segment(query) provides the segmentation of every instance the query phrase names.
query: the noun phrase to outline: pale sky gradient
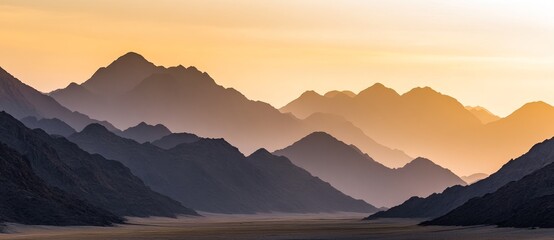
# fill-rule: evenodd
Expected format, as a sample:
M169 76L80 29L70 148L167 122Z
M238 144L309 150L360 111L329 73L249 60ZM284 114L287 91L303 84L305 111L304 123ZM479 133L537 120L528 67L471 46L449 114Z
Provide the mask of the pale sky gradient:
M72 82L84 82L98 68L106 65L128 51L136 51L158 65L193 65L209 73L220 85L236 88L251 99L266 101L279 108L306 90L315 90L321 93L334 89L359 91L380 81L402 93L416 86L430 86L439 91L457 98L465 105L481 105L500 115L505 116L526 102L540 100L554 104L554 0L419 0L389 0L385 1L365 0L328 1L324 0L285 1L205 0L159 0L155 1L125 0L116 1L100 0L91 1L69 0L46 1L40 0L0 0L0 65L26 83L44 92L63 87Z

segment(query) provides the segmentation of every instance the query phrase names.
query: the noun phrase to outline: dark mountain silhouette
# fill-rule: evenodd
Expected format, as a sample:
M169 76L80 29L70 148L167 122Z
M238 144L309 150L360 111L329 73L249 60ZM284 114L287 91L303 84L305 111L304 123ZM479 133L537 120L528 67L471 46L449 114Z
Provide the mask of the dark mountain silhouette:
M153 125L149 125L143 122L142 122L136 126L127 129L118 134L123 137L134 140L140 143L150 142L154 141L171 134L171 132L168 128L161 124Z
M390 169L379 163L353 146L345 144L327 133L316 132L307 136L284 149L276 151L275 154L288 157L294 164L305 169L348 195L359 198L376 205L389 207L401 203L413 195L426 196L432 193L442 191L447 187L459 184L466 184L462 180L450 171L439 166L426 159L419 158L412 161L401 168L395 169Z
M494 193L487 194L482 197L474 198L445 215L436 219L422 223L425 225L456 225L460 226L479 225L498 225L502 227L533 227L554 228L554 163L553 163L524 177L520 180L508 184L502 187Z
M480 173L476 173L468 176L462 176L461 178L468 184L472 184L483 179L487 178L489 176L488 174Z
M98 70L90 79L77 87L72 85L49 94L68 108L81 111L93 117L106 119L122 129L134 126L141 121L159 123L176 132L189 132L211 138L222 137L239 148L244 153L251 153L260 148L274 150L315 131L324 131L333 132L333 127L340 123L342 129L351 128L348 132L356 132L355 139L349 139L346 134L341 137L351 144L356 144L365 152L376 155L379 161L398 163L405 163L410 158L398 150L391 150L381 145L375 146L373 139L363 145L358 135L365 134L346 121L338 122L320 115L317 120L318 126L312 126L310 121L305 122L289 114L284 114L266 103L249 100L234 88L225 88L217 84L208 74L193 67L186 68L182 66L170 67L155 66L136 53L128 53L107 66ZM374 154L370 151L375 149L381 151ZM383 156L396 159L379 159ZM109 90L115 86L117 90ZM332 123L326 124L326 120Z
M31 130L5 112L0 112L0 141L6 144L28 158L35 173L50 186L58 188L83 200L121 216L174 216L178 214L196 214L192 210L185 208L177 202L153 191L146 187L140 179L131 174L130 170L117 161L107 160L99 155L92 155L62 137L53 137L39 129Z
M4 144L0 144L0 222L9 222L25 224L42 225L89 225L106 226L115 223L123 223L122 219L112 214L105 210L100 209L67 194L57 189L50 188L34 173L28 160L17 152Z
M305 170L294 165L290 160L285 157L273 155L264 149L260 149L246 158L266 175L270 182L276 185L276 189L281 191L280 195L285 196L292 196L293 198L285 198L279 199L282 203L275 203L269 200L267 203L276 204L275 209L283 209L284 212L290 212L296 210L287 206L291 200L299 202L303 204L302 208L307 209L311 209L310 212L315 212L328 209L338 211L361 212L370 211L374 212L378 210L373 207L369 207L367 203L361 200L354 200L350 197L332 187L329 183L325 182L318 178L313 176Z
M378 142L393 148L401 149L410 155L426 156L441 165L461 174L468 174L476 172L493 172L499 169L507 158L523 154L535 143L554 135L554 108L542 102L527 104L506 118L494 120L487 120L487 124L482 123L484 117L476 116L475 109L467 109L455 99L427 87L414 89L401 95L395 91L380 84L376 84L353 96L342 94L328 94L322 96L312 91L307 92L281 109L282 112L291 113L300 118L307 117L315 113L326 113L342 116Z
M68 124L73 128L79 130L91 123L99 123L111 130L116 130L113 126L107 122L102 122L92 119L85 115L78 112L73 112L64 107L51 97L43 94L29 86L23 83L8 73L4 69L0 68L0 110L5 111L19 119L30 116L40 119L44 118L49 119L56 118L61 120Z
M496 191L501 187L512 181L516 181L531 173L544 167L549 164L554 162L554 139L550 139L532 147L529 152L514 160L511 160L502 167L499 171L484 179L468 186L457 186L449 188L439 194L434 194L426 198L414 197L400 205L385 211L377 213L369 217L369 219L384 218L435 218L443 215L462 205L474 197L480 197Z
M482 107L478 106L474 107L468 106L466 106L466 109L476 117L484 124L487 124L498 120L501 119L501 118L496 115L495 115L488 110Z
M64 122L56 118L50 119L42 119L38 120L37 118L29 116L19 120L23 123L29 128L34 129L39 128L52 135L58 135L66 137L76 132L73 128Z
M100 125L93 124L86 127L82 132L72 135L69 139L88 151L101 154L106 157L120 161L130 168L136 175L140 177L152 188L198 210L209 212L226 213L289 212L299 213L344 211L367 212L376 211L374 207L362 201L355 200L341 193L327 184L295 166L286 159L268 155L261 150L247 158L234 147L222 139L198 139L180 144L168 150L163 149L149 143L140 144L133 140L120 137L112 133ZM182 140L181 135L173 135Z
M187 133L173 133L171 134L163 137L159 139L152 142L152 144L161 148L166 149L170 149L175 147L178 145L185 143L192 143L197 141L201 139L201 138L193 134Z

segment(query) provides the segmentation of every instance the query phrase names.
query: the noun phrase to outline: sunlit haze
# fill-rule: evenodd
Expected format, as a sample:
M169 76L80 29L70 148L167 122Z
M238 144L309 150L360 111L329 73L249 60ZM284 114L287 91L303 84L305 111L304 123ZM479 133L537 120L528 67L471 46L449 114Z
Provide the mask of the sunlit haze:
M402 93L416 86L428 86L459 99L464 105L480 105L503 117L527 102L541 100L554 104L554 14L554 2L546 0L538 1L509 0L423 1L359 1L355 0L335 1L308 0L302 1L230 1L218 0L186 1L169 0L147 1L92 1L60 0L56 1L0 0L0 26L2 33L0 44L0 65L26 83L44 92L64 87L71 82L80 83L88 79L97 68L106 65L128 51L138 52L154 63L164 65L193 65L209 73L220 85L236 88L250 98L268 102L276 107L281 107L307 90L315 90L320 93L335 89L358 91L380 82Z

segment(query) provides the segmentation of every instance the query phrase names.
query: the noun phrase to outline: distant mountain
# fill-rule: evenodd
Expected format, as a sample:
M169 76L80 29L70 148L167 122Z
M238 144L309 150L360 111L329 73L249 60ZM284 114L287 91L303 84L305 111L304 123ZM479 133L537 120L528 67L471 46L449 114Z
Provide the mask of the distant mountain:
M176 132L188 132L211 138L223 137L247 155L261 148L273 150L284 147L291 142L314 131L333 131L333 127L340 123L333 118L329 119L323 115L318 117L316 121L303 121L289 114L284 114L267 103L250 100L233 88L225 88L217 84L208 74L193 67L167 67L157 66L135 53L127 53L107 66L99 69L91 78L80 85L72 84L66 88L55 91L49 94L68 108L81 111L95 118L106 119L122 129L134 126L141 121L161 124ZM360 131L354 135L357 139L351 139L341 136L347 142L358 145L363 151L376 156L379 161L390 162L402 167L410 158L402 152L385 147L372 140L364 144L360 144L361 139L369 139L364 133L347 121L342 119L341 128L353 132ZM349 92L341 92L340 95L348 96ZM312 122L317 122L318 126L312 126ZM376 148L379 152L373 153Z
M153 125L149 125L143 122L142 122L135 126L127 129L121 132L119 135L126 138L132 139L140 143L150 142L154 141L171 134L172 133L168 128L161 124Z
M534 172L515 182L511 182L493 193L484 195L483 197L474 198L445 215L433 220L422 223L425 225L455 225L459 226L482 225L498 225L502 227L535 227L554 228L554 162L541 169Z
M315 128L313 129L323 130L333 136L342 139L349 144L359 147L363 152L368 153L378 162L390 168L398 168L403 166L410 162L413 158L409 156L401 150L389 148L378 143L374 140L370 138L360 129L342 117L337 115L321 113L314 113L302 121L306 124Z
M17 152L4 144L0 144L0 222L8 222L24 224L41 225L89 225L106 226L115 223L123 223L122 219L102 209L100 209L67 194L57 189L48 187L33 171L28 160Z
M40 129L30 130L17 120L5 112L0 112L0 141L19 152L29 160L34 172L51 187L56 187L85 201L114 213L119 216L136 216L140 217L153 216L175 216L179 214L196 214L195 212L182 206L181 204L146 187L142 181L131 173L129 169L119 162L106 159L99 155L92 155L62 137L52 137Z
M56 118L61 120L70 125L72 128L80 130L90 123L99 123L111 130L116 130L113 126L107 122L102 122L92 119L85 115L78 112L73 112L62 106L52 98L43 94L29 86L23 83L1 68L0 69L0 110L5 111L19 119L30 116L40 119L44 118L49 119Z
M200 140L201 138L193 134L187 133L173 133L171 134L163 137L157 140L152 142L152 144L159 147L167 150L175 147L178 145L185 143L192 143Z
M478 106L474 107L468 106L466 106L466 109L476 117L484 124L487 124L498 120L501 119L501 118L496 115L495 115L486 109L482 107Z
M326 92L325 97L335 98L333 97L342 96L351 97L351 98L356 96L356 94L351 91L331 91L327 93Z
M375 84L354 96L335 93L322 96L310 90L280 109L283 113L290 113L302 119L316 113L334 114L343 117L376 141L391 148L401 149L409 155L416 156L425 156L459 174L468 174L476 172L493 172L499 169L507 158L522 154L535 143L554 135L554 108L548 104L540 102L527 104L508 117L492 121L495 117L483 108L472 108L468 109L452 97L440 93L428 87L413 89L401 95L381 84ZM483 123L484 119L483 114L488 115L487 124Z
M403 202L412 196L427 196L432 193L439 192L448 187L459 184L466 185L463 181L450 171L439 166L426 159L418 158L398 169L390 169L375 161L354 146L348 145L338 140L329 134L321 132L315 132L305 137L286 148L275 152L276 155L286 156L295 164L305 169L348 195L359 198L376 205L390 207Z
M210 139L198 138L194 141L190 141L190 135L174 134L165 137L185 141L167 151L149 143L140 144L133 140L123 138L116 135L99 125L93 123L79 133L72 135L69 139L88 151L100 154L108 158L120 161L127 166L148 185L154 189L198 210L209 212L224 213L292 212L296 213L345 211L352 212L373 212L378 209L362 201L356 200L343 194L326 183L295 166L285 158L274 157L261 149L247 158L234 147L222 139Z
M468 176L462 176L461 178L468 184L472 184L480 180L487 178L489 176L488 174L480 173L476 173Z
M45 118L39 120L34 117L30 116L19 120L23 123L29 128L34 129L39 128L43 130L49 134L58 135L66 137L76 132L73 128L64 122L56 118L50 119L43 119Z
M444 215L467 202L469 200L475 197L481 197L496 191L503 186L513 181L517 181L549 164L554 162L554 139L550 139L532 147L529 152L514 160L511 160L507 163L497 172L482 180L468 186L457 186L449 188L439 194L434 194L426 198L414 197L400 205L385 211L377 213L369 217L369 219L384 218L435 218ZM528 186L530 189L534 186Z

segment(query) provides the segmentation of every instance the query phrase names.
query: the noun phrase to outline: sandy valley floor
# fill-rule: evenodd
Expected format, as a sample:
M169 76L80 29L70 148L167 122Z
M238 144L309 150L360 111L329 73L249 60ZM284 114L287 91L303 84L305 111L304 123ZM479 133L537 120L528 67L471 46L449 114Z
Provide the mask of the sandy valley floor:
M416 220L383 220L364 222L359 220L363 216L350 214L334 215L274 215L237 216L209 215L205 217L191 218L168 219L164 218L130 219L130 224L107 228L93 227L55 227L8 225L9 234L0 234L0 239L239 239L371 239L481 239L554 239L554 230L538 229L504 229L492 227L419 227Z

